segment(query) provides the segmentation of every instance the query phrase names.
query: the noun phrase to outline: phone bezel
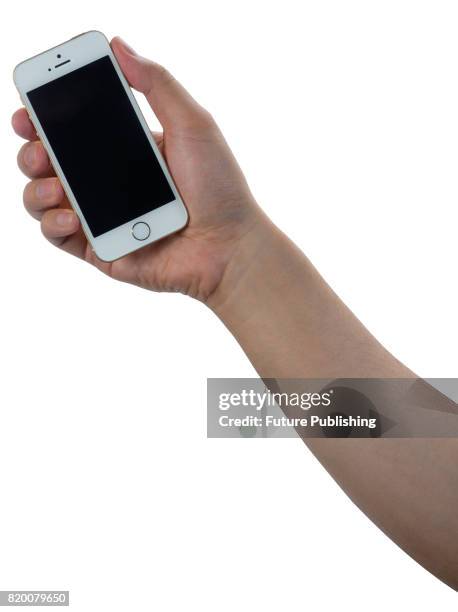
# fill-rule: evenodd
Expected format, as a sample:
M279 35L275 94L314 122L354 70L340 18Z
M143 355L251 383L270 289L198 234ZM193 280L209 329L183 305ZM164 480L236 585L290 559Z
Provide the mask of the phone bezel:
M107 38L101 32L91 31L80 35L18 64L14 71L14 81L39 137L46 149L55 171L61 181L70 203L79 217L84 232L92 248L102 261L112 261L182 229L188 221L187 211L144 117L112 51ZM111 60L148 140L158 159L162 169L168 180L175 197L173 201L133 219L97 237L93 236L81 210L35 112L27 97L28 91L52 81L89 63L108 55ZM138 241L132 234L133 224L143 221L149 225L151 232L146 240ZM55 68L56 64L66 61L70 58L70 62Z

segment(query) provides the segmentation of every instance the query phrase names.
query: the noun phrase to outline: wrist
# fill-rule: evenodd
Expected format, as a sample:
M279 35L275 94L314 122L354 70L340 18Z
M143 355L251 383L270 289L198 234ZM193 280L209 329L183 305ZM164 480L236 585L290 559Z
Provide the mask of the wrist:
M257 299L263 299L262 294L271 284L280 279L272 279L271 273L276 274L272 268L281 268L282 253L287 243L294 248L290 242L263 212L259 209L249 227L239 238L233 248L218 286L207 299L205 303L213 312L227 324L237 316L244 316L243 310L254 306L253 301Z

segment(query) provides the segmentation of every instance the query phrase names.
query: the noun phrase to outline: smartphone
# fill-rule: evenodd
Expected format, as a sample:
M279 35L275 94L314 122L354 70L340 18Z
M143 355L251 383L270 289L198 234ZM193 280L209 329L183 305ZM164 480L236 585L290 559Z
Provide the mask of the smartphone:
M14 81L39 137L64 188L69 201L78 216L89 243L99 258L105 261L112 261L182 229L188 221L187 211L132 92L112 52L107 38L100 32L91 30L19 64L14 71Z

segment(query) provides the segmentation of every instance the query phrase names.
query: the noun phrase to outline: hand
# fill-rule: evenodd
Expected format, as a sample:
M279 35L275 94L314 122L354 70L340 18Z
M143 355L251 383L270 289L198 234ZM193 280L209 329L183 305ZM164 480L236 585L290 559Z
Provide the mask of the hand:
M261 215L240 169L214 120L163 67L138 55L118 37L110 43L123 72L131 86L144 94L163 127L163 133L154 135L170 171L188 209L190 220L186 228L179 233L137 251L111 263L100 261L92 250L66 197L63 189L50 164L49 159L24 108L16 111L11 121L17 134L29 141L20 148L17 165L31 180L24 189L24 204L29 213L40 221L43 234L51 242L62 249L87 261L115 279L131 283L156 291L178 291L205 301L216 291L227 266L242 239L255 227Z

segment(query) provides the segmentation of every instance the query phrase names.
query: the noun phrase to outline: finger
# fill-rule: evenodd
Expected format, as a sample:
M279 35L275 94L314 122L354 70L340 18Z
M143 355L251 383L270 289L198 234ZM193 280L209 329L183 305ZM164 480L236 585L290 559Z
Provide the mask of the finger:
M35 129L25 108L20 108L13 114L11 122L12 122L12 126L17 135L25 139L30 141L37 140L37 134Z
M19 151L17 159L18 165L23 173L30 178L48 177L55 174L50 163L48 156L41 142L35 141L23 145Z
M40 220L46 211L59 206L64 200L65 194L60 181L55 177L50 178L36 179L28 183L25 187L23 195L23 199L26 210L36 219Z
M164 136L163 132L159 132L151 131L152 135L156 143L161 154L164 155Z
M124 74L132 87L144 94L164 129L177 128L191 129L208 127L213 123L211 117L194 99L187 91L165 68L154 62L138 55L120 37L116 37L111 42L112 48Z
M41 227L43 235L53 244L57 246L61 246L71 237L76 234L80 228L78 217L72 209L58 209L54 210L49 210L43 214L41 222Z

